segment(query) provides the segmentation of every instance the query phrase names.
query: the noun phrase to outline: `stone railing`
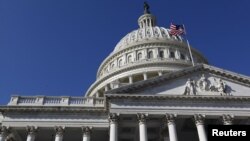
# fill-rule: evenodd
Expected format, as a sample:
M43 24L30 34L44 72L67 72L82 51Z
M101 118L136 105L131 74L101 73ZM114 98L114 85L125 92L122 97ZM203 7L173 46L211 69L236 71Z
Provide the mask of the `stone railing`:
M60 96L20 96L12 96L10 101L8 104L8 106L63 106L82 107L104 107L104 98L85 97L78 97Z

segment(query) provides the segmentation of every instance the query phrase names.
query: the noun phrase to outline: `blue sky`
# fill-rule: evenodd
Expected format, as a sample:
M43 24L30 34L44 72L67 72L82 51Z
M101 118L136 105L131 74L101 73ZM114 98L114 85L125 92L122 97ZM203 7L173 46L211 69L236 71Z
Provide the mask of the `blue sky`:
M113 49L118 41L129 32L138 28L137 21L138 17L143 13L143 0L0 0L0 104L6 104L9 100L11 95L52 95L57 96L62 95L79 96L83 96L90 85L95 81L96 73L98 67L102 61ZM156 0L147 0L151 7L151 11L157 18L158 26L169 27L170 22L180 23L184 23L187 29L189 39L192 45L206 56L210 64L222 68L242 74L250 76L250 41L249 37L250 29L250 0L244 0Z

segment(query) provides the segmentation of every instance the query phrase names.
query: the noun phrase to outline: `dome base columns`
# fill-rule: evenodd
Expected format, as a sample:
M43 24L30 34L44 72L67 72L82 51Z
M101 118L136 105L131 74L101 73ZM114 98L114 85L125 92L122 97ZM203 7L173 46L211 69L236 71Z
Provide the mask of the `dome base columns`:
M129 84L132 84L133 82L133 76L129 76Z
M147 74L148 73L143 73L143 79L146 80L148 79Z

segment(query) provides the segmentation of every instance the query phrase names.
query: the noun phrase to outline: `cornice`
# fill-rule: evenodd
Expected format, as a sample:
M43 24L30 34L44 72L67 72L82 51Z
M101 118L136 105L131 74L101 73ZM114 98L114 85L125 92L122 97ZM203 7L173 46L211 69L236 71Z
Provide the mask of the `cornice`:
M113 99L124 99L129 100L127 99L140 100L196 100L213 101L215 100L220 101L224 101L228 102L233 101L239 101L244 102L242 101L249 102L250 102L250 97L242 96L210 96L188 95L156 95L152 94L150 95L132 94L106 94L106 101L108 102Z
M56 112L73 113L86 113L84 112L93 113L104 113L106 112L105 107L101 108L93 108L87 107L89 108L77 107L66 107L62 106L54 107L46 107L40 106L42 107L23 106L2 106L0 107L0 111L1 113L12 112L46 112L44 113Z

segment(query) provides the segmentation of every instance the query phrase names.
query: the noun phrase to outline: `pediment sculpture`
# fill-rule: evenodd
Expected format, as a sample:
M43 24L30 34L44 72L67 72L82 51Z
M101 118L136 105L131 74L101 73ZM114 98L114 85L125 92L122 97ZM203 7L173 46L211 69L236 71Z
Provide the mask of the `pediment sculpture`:
M222 96L227 96L232 95L231 92L232 91L233 91L230 86L229 86L220 78L213 78L213 81L209 80L203 73L197 81L196 81L190 78L187 81L185 86L184 95L195 95L208 92L216 92L220 94Z

